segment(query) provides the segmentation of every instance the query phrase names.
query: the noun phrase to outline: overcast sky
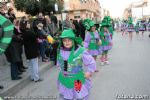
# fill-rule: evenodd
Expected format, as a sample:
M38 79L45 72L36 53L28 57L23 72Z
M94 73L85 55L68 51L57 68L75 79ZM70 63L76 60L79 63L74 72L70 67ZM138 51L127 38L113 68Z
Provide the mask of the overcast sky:
M105 8L109 10L112 17L122 17L124 9L127 7L129 7L127 6L133 2L138 2L142 0L99 0L100 4L102 8Z

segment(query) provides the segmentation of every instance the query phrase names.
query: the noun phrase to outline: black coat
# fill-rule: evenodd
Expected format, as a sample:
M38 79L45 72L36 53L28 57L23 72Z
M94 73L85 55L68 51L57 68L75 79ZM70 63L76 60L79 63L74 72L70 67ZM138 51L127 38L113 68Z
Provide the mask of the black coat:
M18 32L16 28L14 28L14 34L12 38L12 40L10 44L6 50L5 53L6 57L8 62L12 63L21 62L22 60L21 53L22 55L22 40L20 36L20 33Z
M44 25L43 28L47 27L46 26L46 20L44 19L38 18L34 20L32 24L33 29L36 34L38 30L37 26L40 22L41 23Z
M29 29L25 29L23 32L22 30L23 34L23 39L24 43L23 41L24 45L25 53L27 59L31 59L35 58L39 56L38 45L37 39L38 35L34 33L34 32Z
M12 14L8 13L9 17L9 20L13 23L16 18L15 14Z
M56 25L57 25L57 17L53 15L50 16L52 22Z
M79 32L82 39L84 40L85 38L85 30L86 30L83 24L82 20L79 21L79 25L80 29L79 27L80 32Z

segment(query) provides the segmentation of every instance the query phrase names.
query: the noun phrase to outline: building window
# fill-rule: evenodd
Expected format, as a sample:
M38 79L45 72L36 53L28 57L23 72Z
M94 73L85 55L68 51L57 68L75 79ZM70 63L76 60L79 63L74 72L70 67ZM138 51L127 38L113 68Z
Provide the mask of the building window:
M76 16L80 16L80 11L75 11L74 14Z
M84 3L84 0L80 0L81 3Z
M86 0L80 0L81 3L86 3L88 1Z
M80 18L80 16L74 16L74 19L76 19Z

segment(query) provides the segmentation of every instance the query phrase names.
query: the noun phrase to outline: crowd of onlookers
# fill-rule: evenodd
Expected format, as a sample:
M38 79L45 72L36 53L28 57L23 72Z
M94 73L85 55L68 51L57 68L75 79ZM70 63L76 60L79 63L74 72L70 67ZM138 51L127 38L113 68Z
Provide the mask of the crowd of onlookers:
M41 58L43 62L47 62L51 60L54 61L56 61L56 55L55 44L51 44L47 42L47 35L50 35L55 38L57 31L58 33L57 20L56 16L53 15L53 11L49 16L43 16L42 12L38 14L36 18L32 19L28 18L29 17L24 16L20 18L16 18L14 11L12 8L9 8L7 14L2 8L0 14L10 20L14 25L14 34L12 38L12 40L5 52L6 57L8 62L10 62L11 70L11 79L14 80L18 80L22 78L20 75L24 72L25 72L28 67L30 71L31 80L36 81L40 81L41 79L39 78L38 71L38 60L39 56ZM22 56L23 50L25 53L25 55L28 60L29 60L30 66L26 67L25 67L23 63Z
M10 64L11 74L11 79L14 80L18 80L22 78L21 75L24 72L28 69L30 70L30 77L32 81L38 82L42 80L39 76L38 69L38 59L41 60L42 60L42 62L54 61L55 65L56 63L57 51L58 43L56 40L55 43L52 44L47 41L47 36L49 35L56 39L57 41L58 36L60 35L62 30L69 28L73 28L75 33L76 33L76 36L80 36L84 41L85 33L85 29L82 22L84 22L82 20L78 21L76 20L70 19L68 15L66 15L66 19L63 21L58 21L56 16L51 11L49 15L43 15L43 13L41 12L35 17L30 17L24 16L20 18L16 18L14 11L12 8L10 8L6 11L5 9L1 8L0 10L0 14L10 20L14 25L14 34L12 38L12 40L10 44L6 50L5 53L7 60ZM29 61L29 65L31 66L24 66L22 56L23 52L24 52L26 57Z

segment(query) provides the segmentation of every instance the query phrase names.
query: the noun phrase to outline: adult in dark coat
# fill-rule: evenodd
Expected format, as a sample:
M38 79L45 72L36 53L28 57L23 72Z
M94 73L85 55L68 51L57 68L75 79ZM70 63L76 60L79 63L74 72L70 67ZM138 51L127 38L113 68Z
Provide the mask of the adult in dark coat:
M30 24L27 22L25 26L26 26L26 29L21 31L23 32L23 37L24 45L26 58L29 60L30 67L29 65L30 75L31 81L33 81L37 82L42 81L39 77L39 72L38 67L39 69L38 62L38 57L39 55L38 48L37 37L39 36L30 29Z
M29 29L27 29L23 31L23 40L25 51L26 58L29 59L35 58L39 56L38 46L37 39L38 35Z
M21 47L22 45L20 41L21 38L20 35L18 35L16 31L18 29L14 28L14 34L12 38L12 41L6 50L5 54L7 59L7 61L11 63L11 76L12 80L17 80L22 78L18 76L20 75L18 74L20 74L18 69L19 65L18 67L18 62L21 62L22 60L21 53L20 53L22 48Z
M9 8L8 12L9 20L13 23L16 18L16 16L15 16L13 8Z
M29 28L27 28L27 24L29 23L26 18L22 18L21 22L20 23L20 29L22 33L24 47L25 49L26 58L29 59L31 59L39 56L38 53L38 45L37 40L38 36L37 33L36 33Z
M51 11L50 14L50 16L49 16L51 20L52 24L53 22L56 28L57 27L57 23L58 23L57 17L53 14L53 11Z
M79 24L77 20L73 20L74 29L75 31L75 35L78 37L80 37L80 28Z
M85 28L83 24L83 20L80 20L79 23L80 31L80 35L83 40L84 40L85 36Z
M18 70L21 72L25 72L25 68L26 69L28 68L24 66L23 63L22 55L23 51L23 43L22 32L20 30L20 21L19 20L15 20L15 27L14 31L16 35L17 35L21 38L17 41L20 43L20 48L19 52L20 50L21 62L16 63L18 64Z
M44 17L42 12L40 12L37 17L33 22L32 25L34 32L38 33L37 32L38 30L37 26L40 22L41 23L43 24L43 28L47 27L46 26L46 21L45 17Z

